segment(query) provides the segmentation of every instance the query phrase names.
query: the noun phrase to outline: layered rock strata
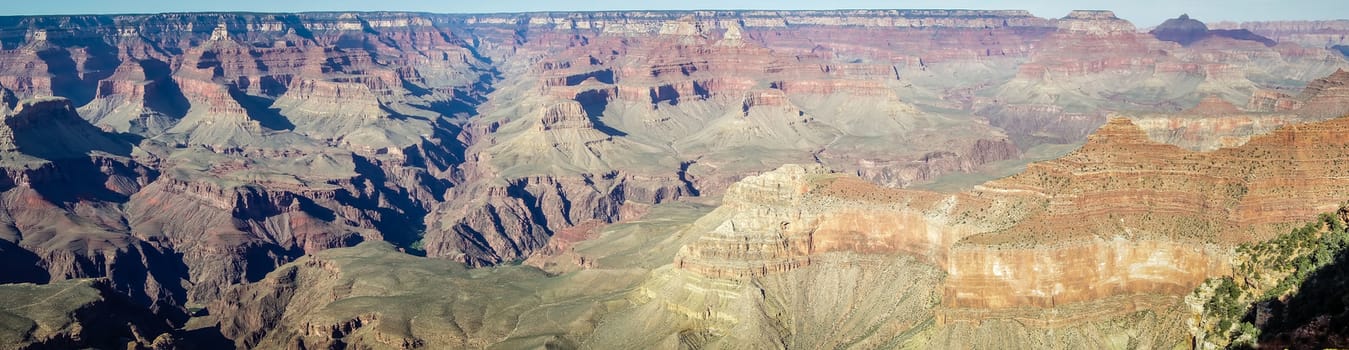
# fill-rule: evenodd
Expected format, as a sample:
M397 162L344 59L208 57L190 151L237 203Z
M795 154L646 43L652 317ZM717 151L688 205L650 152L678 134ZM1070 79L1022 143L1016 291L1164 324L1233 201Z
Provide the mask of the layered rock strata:
M1095 133L1081 149L1061 159L1032 164L1025 172L954 195L879 189L834 175L793 166L743 181L729 189L724 207L703 219L721 223L682 250L674 265L713 278L744 280L801 268L826 251L847 251L866 254L910 254L947 270L942 306L950 311L943 322L1000 314L965 310L1054 309L1118 298L1184 295L1207 277L1228 272L1226 256L1235 244L1267 238L1289 224L1333 208L1349 191L1349 183L1340 180L1334 159L1349 157L1349 146L1334 136L1349 129L1349 119L1340 118L1318 123L1288 125L1236 147L1198 153L1153 141L1128 119L1115 118ZM1318 157L1302 157L1311 151Z

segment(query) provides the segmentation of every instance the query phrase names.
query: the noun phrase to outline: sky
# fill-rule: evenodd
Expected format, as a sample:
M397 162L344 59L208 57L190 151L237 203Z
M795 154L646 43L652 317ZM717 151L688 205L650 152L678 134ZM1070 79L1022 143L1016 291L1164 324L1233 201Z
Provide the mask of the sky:
M974 9L1025 9L1040 17L1055 18L1064 16L1072 9L1107 9L1141 27L1152 26L1183 13L1204 22L1274 20L1349 19L1349 0L1023 0L778 0L650 0L646 1L630 0L426 0L0 0L0 15L80 14L142 13L216 11L279 12L336 11L406 11L448 13L479 13L557 11L727 9L859 9L957 8Z

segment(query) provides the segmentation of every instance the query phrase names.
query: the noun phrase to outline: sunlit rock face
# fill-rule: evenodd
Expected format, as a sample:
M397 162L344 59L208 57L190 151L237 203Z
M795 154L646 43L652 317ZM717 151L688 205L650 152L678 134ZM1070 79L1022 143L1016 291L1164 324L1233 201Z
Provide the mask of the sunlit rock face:
M1237 144L1197 152L1157 141L1127 117L1116 117L1092 134L1080 149L1059 159L1031 164L1024 172L954 195L882 189L839 175L792 165L733 184L722 207L702 219L710 230L681 250L674 266L712 278L742 280L803 269L830 252L910 255L946 270L940 322L961 322L1010 317L1035 318L1089 305L1132 304L1116 313L1045 318L1048 323L1066 327L1119 316L1144 309L1165 310L1207 278L1229 273L1230 249L1238 244L1267 239L1292 224L1336 208L1349 191L1349 184L1338 175L1337 159L1349 158L1349 145L1335 136L1349 129L1349 120L1343 117L1315 123L1289 123L1268 132L1258 132ZM1234 111L1233 107L1211 100L1172 118L1203 120ZM1163 116L1142 116L1140 120L1157 121Z

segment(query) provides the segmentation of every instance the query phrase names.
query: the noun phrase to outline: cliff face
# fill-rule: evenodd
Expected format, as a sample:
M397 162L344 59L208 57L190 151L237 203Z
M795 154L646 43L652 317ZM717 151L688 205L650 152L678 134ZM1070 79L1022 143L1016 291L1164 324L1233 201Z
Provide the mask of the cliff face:
M944 222L946 213L894 209L896 201L918 207L939 206L940 195L882 189L858 180L831 173L819 166L807 167L788 165L777 170L742 180L728 189L723 206L703 219L716 228L680 250L674 266L710 277L741 280L802 268L810 265L815 255L831 252L846 251L870 254L910 253L932 264L944 264L945 252L965 228L942 228L933 222Z
M1086 249L1078 255L1095 255L1086 251L1112 251L1096 261L1136 261L1118 272L1108 264L1088 274L1102 280L1081 285L1099 285L1106 280L1163 284L1159 286L1143 285L1133 290L1162 291L1190 290L1205 276L1224 272L1222 251L1213 251L1207 244L1235 244L1271 237L1283 225L1328 209L1346 189L1331 173L1338 172L1333 164L1301 157L1306 152L1315 152L1331 160L1343 157L1342 143L1328 139L1347 125L1344 117L1320 123L1284 126L1270 134L1254 137L1244 145L1205 153L1193 153L1149 141L1139 129L1125 119L1115 119L1096 133L1081 150L1061 159L1033 165L1024 173L985 185L975 193L1022 196L1041 208L1032 208L1028 218L1001 231L972 236L959 244L951 261L967 265L974 270L954 269L947 283L948 303L978 307L1019 304L978 292L976 286L999 280L1014 284L1018 275L1035 271L1064 271L1063 280L1055 280L1051 289L1034 288L1026 294L1042 296L1020 302L1040 305L1099 298L1100 289L1074 291L1074 285L1064 258L1039 260L1058 267L1050 267L1024 260L1046 255L1045 249ZM1128 259L1133 254L1144 254L1148 258ZM1191 266L1174 270L1165 266ZM1003 286L991 290L1017 290ZM1127 293L1125 288L1108 294Z

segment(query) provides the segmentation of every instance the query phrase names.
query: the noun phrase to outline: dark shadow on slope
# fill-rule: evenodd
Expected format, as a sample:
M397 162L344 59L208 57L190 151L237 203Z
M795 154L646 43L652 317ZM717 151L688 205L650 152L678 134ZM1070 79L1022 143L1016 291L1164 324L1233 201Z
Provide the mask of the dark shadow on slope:
M231 339L225 337L221 332L218 325L214 326L183 331L178 334L182 341L181 345L183 349L216 350L232 350L236 349L235 344Z
M295 260L304 255L300 247L294 247L290 249L284 249L274 244L259 242L262 246L253 245L255 246L242 247L245 251L244 256L244 278L246 282L251 283L257 282L264 278L267 274L284 264Z
M171 251L161 252L146 242L140 242L135 250L141 252L141 256L127 256L127 260L108 271L108 276L115 289L131 298L135 303L149 308L152 312L176 325L180 325L187 321L188 316L183 305L186 301L187 292L180 282L189 280L188 270L182 259L182 255ZM160 290L150 290L144 289L152 276Z
M179 312L186 312L182 307L187 302L187 290L179 281L190 281L189 269L185 264L183 254L175 251L171 248L157 248L147 243L141 242L142 250L145 254L150 276L161 283L161 298L168 297L171 305L154 305L153 311L162 316L168 316L165 312L158 310L168 306L177 306ZM186 321L187 314L183 313L180 319L169 318L177 325Z
M386 113L388 118L394 120L401 121L412 120L431 121L426 117L403 114L382 103L377 106L380 110Z
M1349 250L1343 250L1333 257L1333 262L1311 273L1303 283L1297 287L1297 292L1283 301L1267 300L1257 304L1248 319L1261 329L1261 347L1308 349L1349 347L1349 293Z
M75 310L71 317L87 327L79 333L80 337L73 339L68 338L64 339L58 338L44 344L56 349L79 348L92 348L103 349L124 348L129 340L138 334L152 339L159 334L172 332L164 320L119 292L105 280L97 280L91 286L99 292L100 300L83 309ZM36 348L45 348L40 345Z
M425 252L421 247L417 247L415 243L421 240L425 231L425 218L429 213L427 209L428 203L419 203L405 187L390 188L383 185L391 182L382 168L374 161L358 155L352 155L356 172L376 186L375 191L377 197L358 197L345 193L338 196L337 201L356 208L378 212L380 219L375 222L376 227L384 236L385 240L401 248L410 254L424 256ZM423 173L418 175L416 186L434 195L436 200L443 200L440 195L449 188L449 184L441 180ZM381 198L392 207L383 207L379 205Z
M436 112L443 117L434 119L432 140L424 141L417 154L409 153L408 165L430 168L433 167L441 171L449 170L452 166L462 163L466 157L467 146L458 138L463 130L461 124L479 114L478 107L487 100L487 95L494 90L494 83L500 74L494 70L489 71L481 71L477 81L469 89L453 89L451 98L439 101L431 101L428 105L416 107Z
M690 160L681 162L680 169L678 173L679 180L683 183L685 187L689 192L690 195L696 197L701 195L699 190L688 174L688 171L691 166L697 162L696 160Z
M414 107L433 111L445 116L454 117L470 117L477 114L476 105L464 101L458 98L454 98L443 101L433 101L426 105L414 105Z
M678 91L671 85L662 85L652 90L648 93L653 105L657 105L663 102L668 102L671 106L678 105L680 96Z
M615 80L612 69L604 69L581 74L571 75L566 77L564 82L566 86L573 86L578 85L587 80L592 78L601 83L608 84L613 84Z
M294 30L296 35L302 38L310 40L314 40L314 36L313 34L304 23L304 21L297 15L292 14L288 15L281 15L277 16L277 19L286 25L288 29Z
M1253 41L1258 42L1267 47L1272 47L1277 45L1278 42L1245 29L1231 29L1229 30L1210 30L1210 34L1216 37L1224 37L1237 40Z
M48 65L48 73L52 75L51 88L54 95L65 97L71 100L75 106L82 106L93 100L97 89L98 82L112 75L120 62L116 56L116 49L103 44L98 46L86 47L87 56L84 60L82 68L77 64L69 51L62 49L51 49L38 52L38 57Z
M500 73L494 70L478 70L479 75L476 81L469 86L452 90L448 99L437 101L431 101L428 105L419 107L436 112L446 117L470 117L478 115L478 106L487 101L487 95L494 91L494 83L499 77Z
M401 87L409 91L413 97L422 97L427 96L432 94L432 91L405 79L400 79Z
M154 90L146 91L145 104L150 109L176 119L182 118L190 108L190 101L186 98L181 89L171 77L172 69L167 63L153 59L138 61L146 75L147 80L154 81Z
M438 142L423 141L422 153L416 155L417 159L409 155L409 162L419 162L429 169L433 167L440 171L446 171L464 162L467 157L467 146L459 137L463 130L461 126L442 118L436 120L436 126L433 130L432 137ZM451 187L447 183L445 188Z
M253 58L253 62L256 66L259 71L265 72L270 70L270 68L262 58L262 53L258 51L254 50L249 50L248 53L251 58Z
M1349 58L1349 45L1335 45L1331 47L1331 49L1339 53L1346 58Z
M39 110L27 110L19 115L27 113L39 113L40 115L12 117L4 121L15 131L13 137L19 152L35 157L48 160L55 160L76 158L85 159L87 155L94 151L98 151L119 156L130 156L132 148L131 144L99 129L77 115L73 110L55 104L61 102L44 102L51 105Z
M102 172L102 168L97 164L86 159L73 159L67 160L54 161L54 166L59 176L55 178L31 182L28 186L52 203L69 204L84 201L96 201L101 202L124 203L129 199L128 195L111 190L105 186L110 176Z
M588 118L591 122L594 128L606 134L613 136L627 136L627 133L609 126L602 121L601 118L606 109L611 98L610 94L608 90L589 90L577 94L575 100L580 103Z
M0 86L0 108L7 109L13 109L17 104L19 100L17 96L10 90Z
M469 244L459 248L465 253L463 262L471 267L479 267L490 266L503 261L491 246L483 233L464 223L458 223L449 231L453 234L459 237L459 242L467 243ZM484 208L483 210L493 211L489 204L488 208Z
M515 181L507 187L507 195L514 198L521 200L526 208L529 212L531 222L535 225L540 227L549 236L553 236L554 234L548 224L548 219L540 205L542 203L536 195L528 191L525 187L528 184L524 181ZM572 226L573 224L568 216L570 212L570 203L563 198L562 203L564 207L562 211L565 226Z
M336 220L336 212L328 208L319 205L309 198L301 196L296 197L300 210L309 215L320 220L328 222Z
M232 86L229 90L230 96L238 102L244 109L249 118L258 121L261 126L273 130L293 130L296 126L288 120L285 116L281 115L279 108L271 108L272 100L262 97L249 95Z
M257 90L267 97L273 98L284 95L289 89L289 87L286 83L274 76L264 76L259 79Z
M0 275L0 283L48 283L51 277L48 271L41 267L41 259L34 253L6 240L0 240L0 266L4 266L4 270Z

